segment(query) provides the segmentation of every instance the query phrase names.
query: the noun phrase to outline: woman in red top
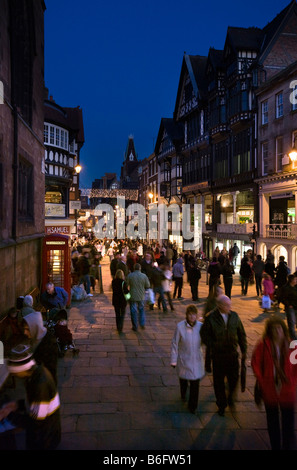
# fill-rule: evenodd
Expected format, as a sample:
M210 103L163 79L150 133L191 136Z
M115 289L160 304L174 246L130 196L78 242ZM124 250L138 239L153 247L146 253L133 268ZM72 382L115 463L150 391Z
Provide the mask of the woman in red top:
M288 449L295 449L294 424L294 407L296 398L297 366L292 359L295 354L290 347L290 340L286 324L283 320L276 317L273 317L267 320L262 340L257 344L253 350L251 364L261 390L266 412L268 431L272 450ZM280 426L279 411L281 415L281 424Z

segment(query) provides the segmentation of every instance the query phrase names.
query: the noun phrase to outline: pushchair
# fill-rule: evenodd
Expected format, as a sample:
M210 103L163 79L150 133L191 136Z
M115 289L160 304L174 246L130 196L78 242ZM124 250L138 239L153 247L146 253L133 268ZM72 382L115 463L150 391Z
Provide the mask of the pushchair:
M51 312L52 314L50 319L47 323L47 328L53 333L56 338L60 357L64 357L64 356L67 351L71 351L74 357L78 355L79 351L76 347L73 338L72 334L68 327L67 323L68 315L66 309L62 309L55 312Z

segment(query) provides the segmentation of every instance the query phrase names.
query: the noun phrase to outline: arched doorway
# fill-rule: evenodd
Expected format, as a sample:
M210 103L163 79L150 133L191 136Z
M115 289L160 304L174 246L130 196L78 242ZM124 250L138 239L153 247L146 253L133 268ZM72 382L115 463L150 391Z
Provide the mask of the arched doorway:
M292 264L293 272L297 271L297 246L295 246L294 248L293 246L292 253Z
M288 262L288 253L286 248L282 245L276 245L272 247L271 252L273 253L275 261L275 265L277 265L279 261L279 257L282 256L284 256L286 262Z
M265 243L260 243L260 244L257 251L258 251L258 254L260 254L262 258L262 260L264 260L265 261L267 257L267 247Z

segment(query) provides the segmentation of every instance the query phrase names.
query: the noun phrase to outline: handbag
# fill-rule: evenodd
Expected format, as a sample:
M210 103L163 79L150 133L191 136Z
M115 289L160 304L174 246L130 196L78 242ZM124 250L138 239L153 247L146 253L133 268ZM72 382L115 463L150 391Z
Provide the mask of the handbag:
M123 289L124 284L124 280L122 284L122 289L124 297L125 297L126 301L129 301L131 299L131 295L130 292L126 293L125 293Z
M255 404L259 407L261 406L262 402L262 393L259 385L258 380L256 380L254 388L254 398Z

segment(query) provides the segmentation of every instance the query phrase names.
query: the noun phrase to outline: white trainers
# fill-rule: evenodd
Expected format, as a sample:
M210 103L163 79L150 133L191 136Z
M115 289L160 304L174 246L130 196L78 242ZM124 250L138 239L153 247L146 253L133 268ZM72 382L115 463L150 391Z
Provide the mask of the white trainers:
M90 293L86 295L88 295L88 296L92 297L94 295Z

